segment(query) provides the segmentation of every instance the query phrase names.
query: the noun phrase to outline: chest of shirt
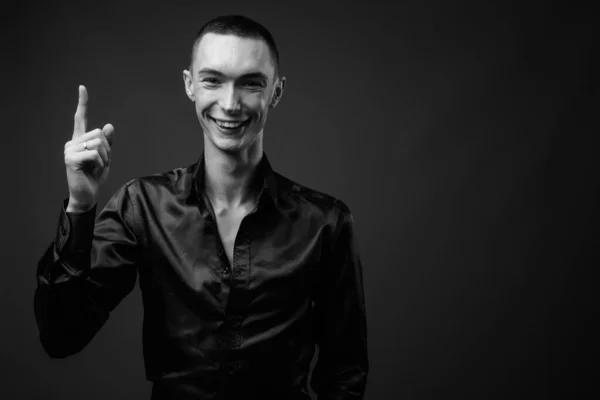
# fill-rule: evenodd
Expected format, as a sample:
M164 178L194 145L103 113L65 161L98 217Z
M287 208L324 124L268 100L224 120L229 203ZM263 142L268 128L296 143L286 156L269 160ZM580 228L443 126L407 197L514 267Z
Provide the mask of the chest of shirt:
M328 229L325 219L316 214L308 215L296 212L288 214L273 212L259 211L244 216L236 228L235 221L231 225L220 224L209 211L193 207L172 207L152 214L144 223L144 231L148 233L144 259L139 271L142 290L151 291L155 294L174 293L214 304L223 304L233 291L244 297L246 304L266 310L273 306L296 301L303 302L310 297L324 265ZM227 254L227 245L231 251L229 260Z

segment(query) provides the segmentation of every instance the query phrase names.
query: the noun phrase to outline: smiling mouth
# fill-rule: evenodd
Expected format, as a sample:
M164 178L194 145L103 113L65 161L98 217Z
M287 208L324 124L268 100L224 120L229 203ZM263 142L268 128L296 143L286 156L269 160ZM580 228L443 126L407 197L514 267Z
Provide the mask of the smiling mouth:
M245 121L230 121L218 120L211 117L208 118L213 121L218 127L224 130L230 131L234 131L239 129L243 127L248 123L249 119Z

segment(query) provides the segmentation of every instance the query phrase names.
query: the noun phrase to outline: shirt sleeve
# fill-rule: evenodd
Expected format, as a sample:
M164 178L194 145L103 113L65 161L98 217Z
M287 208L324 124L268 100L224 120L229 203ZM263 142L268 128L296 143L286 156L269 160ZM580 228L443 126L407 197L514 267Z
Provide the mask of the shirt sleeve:
M64 200L60 212L55 239L48 247L39 261L36 274L37 285L34 297L34 310L41 344L48 355L54 358L63 358L81 351L91 340L108 319L110 313L133 288L137 277L137 265L140 259L141 247L137 206L132 191L133 180L116 191L96 219L96 207L84 213L66 213L68 198Z
M355 237L353 216L347 206L340 201L341 209L330 249L327 264L324 268L324 277L318 290L315 301L316 339L319 350L318 358L311 379L311 386L320 400L353 400L363 399L369 370L367 343L367 323L363 285L362 266Z

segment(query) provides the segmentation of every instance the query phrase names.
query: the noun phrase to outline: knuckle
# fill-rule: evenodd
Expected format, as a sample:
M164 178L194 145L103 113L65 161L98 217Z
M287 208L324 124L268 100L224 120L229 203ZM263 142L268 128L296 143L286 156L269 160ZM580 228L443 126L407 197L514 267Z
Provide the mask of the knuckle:
M101 131L100 129L95 129L89 132L89 134L90 140L98 138Z

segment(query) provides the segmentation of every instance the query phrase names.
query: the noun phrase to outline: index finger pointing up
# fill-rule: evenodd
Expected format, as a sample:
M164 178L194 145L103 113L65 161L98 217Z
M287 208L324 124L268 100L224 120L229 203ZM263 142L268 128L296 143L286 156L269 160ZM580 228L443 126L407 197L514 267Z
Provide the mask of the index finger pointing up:
M79 99L77 109L74 118L74 128L73 137L80 136L86 132L87 118L87 109L88 95L87 90L84 85L79 85Z

